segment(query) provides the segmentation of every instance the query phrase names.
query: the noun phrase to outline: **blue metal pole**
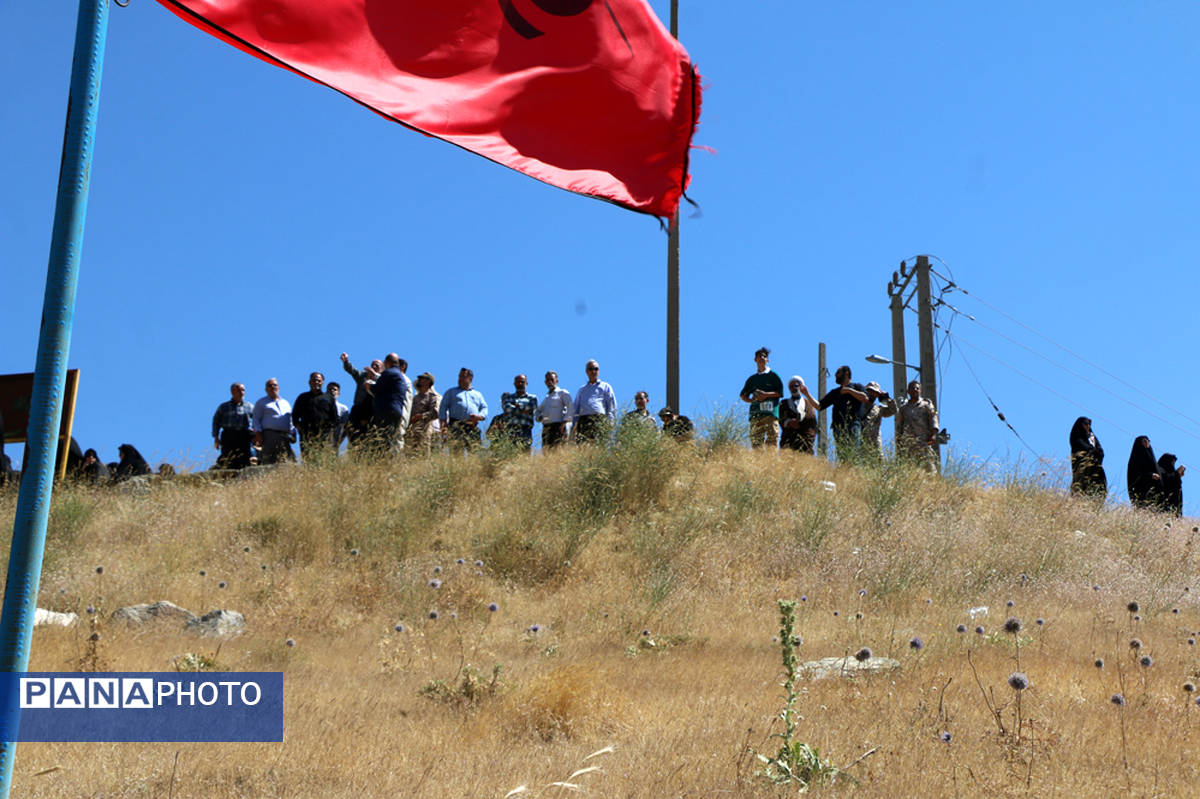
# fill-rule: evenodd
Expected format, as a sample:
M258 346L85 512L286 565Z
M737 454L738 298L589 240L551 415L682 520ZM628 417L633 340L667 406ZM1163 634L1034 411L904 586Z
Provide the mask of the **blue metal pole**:
M27 670L50 504L76 293L86 213L108 17L108 0L80 0L77 23L66 127L39 340L28 433L28 461L23 467L0 624L0 672L19 672ZM0 742L0 799L8 799L17 742Z

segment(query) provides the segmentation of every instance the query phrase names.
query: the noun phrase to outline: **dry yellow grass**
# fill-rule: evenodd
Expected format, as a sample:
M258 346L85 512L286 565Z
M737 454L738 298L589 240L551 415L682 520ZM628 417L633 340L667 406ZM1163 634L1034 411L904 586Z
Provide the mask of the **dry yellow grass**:
M852 769L858 796L1196 795L1200 711L1182 685L1200 676L1192 632L1200 629L1192 525L1123 509L1104 510L1021 484L989 489L929 478L903 469L850 470L805 457L725 449L712 454L636 442L624 450L505 460L440 458L375 467L341 463L225 484L162 483L142 493L68 488L56 494L39 605L60 611L99 607L100 663L111 670L167 670L185 652L213 657L222 668L284 672L286 740L281 744L22 744L18 749L14 796L193 797L499 797L524 784L524 796L564 796L564 780L597 797L774 796L796 792L760 780L749 747L771 752L781 703L777 599L806 597L797 610L801 660L852 653L863 645L902 662L900 670L865 678L803 682L798 735L839 766L879 749ZM131 631L105 621L118 606L167 598L198 613L222 606L245 613L248 631L223 645L165 630ZM87 624L71 629L40 628L34 638L31 669L63 671L87 662ZM1031 682L1022 697L1020 736L1008 676L1019 668ZM1139 637L1154 665L1140 667L1127 643ZM0 511L10 524L16 496L0 494ZM1000 629L1010 614L1024 623L1017 638ZM1123 710L1108 701L1120 689L1128 700ZM615 750L584 763L586 755L609 745ZM1140 621L1125 610L1136 599Z

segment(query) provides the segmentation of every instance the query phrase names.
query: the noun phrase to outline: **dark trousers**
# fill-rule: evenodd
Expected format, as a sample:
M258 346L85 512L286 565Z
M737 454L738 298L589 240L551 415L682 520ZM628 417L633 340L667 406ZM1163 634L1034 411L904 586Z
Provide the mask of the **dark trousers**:
M565 426L566 422L548 422L543 424L542 433L542 443L543 449L547 449L555 447L563 443L566 439Z
M264 430L262 434L263 446L260 456L260 465L274 464L285 460L294 462L296 458L291 446L291 437L288 431Z
M594 443L599 442L606 438L611 430L611 422L607 414L593 414L591 415L581 416L576 419L575 439L577 443Z
M300 451L302 459L306 462L323 457L333 450L334 443L333 434L328 428L317 426L300 431Z
M220 435L221 453L217 462L218 468L227 469L243 469L250 465L252 435L249 430L222 430Z
M469 452L481 448L481 433L476 422L464 420L449 420L448 427L449 443L452 450L456 451L465 450Z

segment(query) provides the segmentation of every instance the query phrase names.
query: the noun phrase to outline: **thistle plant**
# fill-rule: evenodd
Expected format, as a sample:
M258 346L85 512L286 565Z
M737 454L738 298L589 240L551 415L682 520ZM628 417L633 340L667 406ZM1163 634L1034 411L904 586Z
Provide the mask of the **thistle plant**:
M783 730L770 736L780 740L779 750L772 758L755 751L756 756L765 765L761 775L778 784L797 782L805 789L812 785L831 785L843 773L829 761L822 761L816 747L795 739L797 719L802 718L796 708L798 693L796 687L799 671L796 653L797 639L794 629L796 604L795 600L780 600L778 604L780 615L780 641L784 674L781 684L784 694L784 705L778 717L783 723Z

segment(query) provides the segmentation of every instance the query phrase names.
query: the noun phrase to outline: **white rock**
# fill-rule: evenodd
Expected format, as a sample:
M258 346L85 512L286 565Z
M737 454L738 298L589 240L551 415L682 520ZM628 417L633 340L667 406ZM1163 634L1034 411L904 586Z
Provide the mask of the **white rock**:
M63 613L51 611L41 608L35 608L34 626L57 626L68 627L73 625L79 619L76 613Z
M853 677L859 674L890 671L900 668L899 661L889 658L873 657L860 661L851 656L845 657L830 657L804 663L800 666L800 670L812 679L824 679L838 677Z

